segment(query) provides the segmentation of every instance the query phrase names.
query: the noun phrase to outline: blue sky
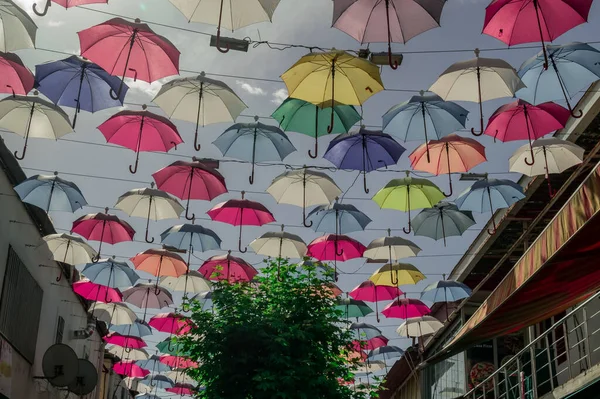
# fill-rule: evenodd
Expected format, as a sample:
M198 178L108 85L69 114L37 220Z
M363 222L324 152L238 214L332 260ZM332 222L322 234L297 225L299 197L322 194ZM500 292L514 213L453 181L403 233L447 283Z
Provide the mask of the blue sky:
M119 109L112 109L94 114L80 113L76 132L57 142L30 139L27 156L21 164L29 176L41 170L59 171L60 176L78 184L91 206L75 214L51 213L56 228L69 230L73 220L85 213L99 212L106 206L112 207L120 195L131 189L149 186L153 172L181 158L176 156L219 158L221 153L211 143L230 125L222 124L208 126L200 131L203 148L198 154L192 148L194 125L174 120L185 143L169 155L142 153L138 173L132 176L127 169L136 155L130 150L105 145L105 139L96 127ZM502 58L518 68L523 61L537 53L538 49L507 48L503 43L481 34L486 1L452 0L444 8L440 28L422 34L405 45L395 44L393 50L404 53L404 62L396 72L384 66L382 76L385 88L411 91L385 91L369 99L363 109L364 125L381 125L381 116L392 106L429 87L451 63L474 57L470 49L477 47L496 51L482 51L482 57ZM209 46L209 36L150 24L154 30L170 39L182 51L180 69L197 72L204 71L211 77L221 79L237 92L249 107L242 115L268 117L286 96L284 83L259 81L250 78L276 79L308 51L299 47L278 52L263 45L249 49L248 53L232 52L224 55ZM372 240L384 235L387 228L417 243L424 250L418 257L406 260L421 269L429 278L415 286L402 287L410 297L416 297L424 287L450 272L490 216L475 214L478 223L461 237L448 238L448 245L421 237L408 237L400 231L407 223L407 215L396 211L379 209L369 198L390 180L403 174L377 172L369 175L370 196L362 192L362 178L355 181L357 172L338 171L330 174L345 194L344 201L355 205L373 220L366 231L350 235L366 245ZM109 5L91 6L87 9L63 9L55 4L44 18L33 17L38 24L37 50L24 50L17 52L33 71L35 64L68 57L48 50L78 55L79 44L76 32L112 18L101 11L207 33L214 33L215 27L202 24L191 24L166 0L111 0ZM332 4L331 0L282 0L271 23L257 24L233 33L224 31L223 35L284 43L300 44L324 48L359 49L360 45L347 35L331 27ZM278 204L265 191L274 177L285 171L283 167L258 167L255 185L248 185L249 164L224 163L220 168L231 192L211 202L193 202L193 211L200 216L217 203L240 196L239 191L248 190L247 198L261 202L274 213L277 223L289 225L288 231L299 235L308 243L320 234L301 227L301 208ZM494 177L517 179L518 175L508 173L508 159L514 150L525 142L494 143L488 136L477 139L486 146L488 161L472 171L494 173ZM341 271L339 286L347 292L366 279L379 265L366 265L364 258L337 264ZM600 14L597 6L592 6L589 22L560 37L556 42L591 41L598 37ZM284 161L289 164L331 166L324 159L310 160L305 153L314 143L310 137L290 132L289 137L298 150ZM140 110L139 104L149 104L162 82L149 83L133 82L125 103L127 109ZM223 249L237 248L238 228L201 219L201 224L216 231L223 240ZM144 242L104 245L103 254L128 258L148 248ZM397 337L395 330L402 320L383 318L379 325L394 345L406 347L411 341ZM265 232L278 230L278 226L245 227L244 240L246 244ZM133 225L137 231L136 240L143 241L145 219L130 218L118 211L113 211ZM151 233L156 237L167 228L185 221L151 222ZM478 126L478 109L475 103L460 103L471 112L467 127ZM22 149L22 137L2 133L11 150ZM409 169L408 155L419 143L411 142L395 170ZM484 103L484 113L487 118L499 105L508 102L509 98ZM192 264L195 269L207 258L219 252L198 254ZM242 257L254 264L261 262L262 258L249 252ZM455 176L455 196L468 186ZM432 179L443 189L447 190L447 176ZM150 346L164 337L157 335L148 339ZM31 0L16 0L30 10ZM384 50L385 44L371 45L371 50ZM251 117L239 117L239 122L251 122ZM320 148L325 150L328 137L320 142ZM366 317L365 322L376 324L374 317ZM215 73L238 77L214 77ZM160 113L160 109L151 106L150 111ZM263 117L262 123L276 123Z

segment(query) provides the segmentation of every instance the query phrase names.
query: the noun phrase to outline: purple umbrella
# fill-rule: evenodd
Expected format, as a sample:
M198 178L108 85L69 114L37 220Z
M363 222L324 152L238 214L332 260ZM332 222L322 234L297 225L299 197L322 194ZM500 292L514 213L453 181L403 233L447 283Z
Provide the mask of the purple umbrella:
M369 193L366 176L367 172L390 165L396 164L405 149L389 135L385 134L380 131L372 131L362 128L357 132L342 134L330 142L329 146L323 157L341 169L346 169L362 171L364 175L364 189L365 193Z
M123 301L127 302L139 308L144 308L144 312L143 321L145 321L146 313L148 308L157 309L161 309L169 306L173 304L173 299L171 293L164 288L154 284L136 284L135 286L130 288L123 292Z

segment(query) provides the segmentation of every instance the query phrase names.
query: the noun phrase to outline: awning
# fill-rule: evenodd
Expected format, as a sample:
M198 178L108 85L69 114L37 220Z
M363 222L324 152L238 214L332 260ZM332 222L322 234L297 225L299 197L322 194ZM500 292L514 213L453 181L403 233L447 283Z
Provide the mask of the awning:
M460 352L473 345L496 337L512 333L553 316L576 304L586 297L600 288L600 268L597 263L600 256L600 218L598 214L600 210L600 163L567 202L509 273L452 339L440 352L427 361L434 362Z

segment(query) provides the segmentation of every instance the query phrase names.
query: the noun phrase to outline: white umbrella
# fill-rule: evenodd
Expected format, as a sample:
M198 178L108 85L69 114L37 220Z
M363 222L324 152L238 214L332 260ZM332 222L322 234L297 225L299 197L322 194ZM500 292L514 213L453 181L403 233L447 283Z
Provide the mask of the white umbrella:
M147 360L149 357L148 353L143 349L138 349L130 348L126 349L122 347L118 346L112 346L106 350L111 354L118 357L123 360L135 361L140 360Z
M0 0L0 52L6 52L29 48L34 48L37 26L31 17L22 9L13 2L9 0Z
M196 383L197 382L190 377L183 371L174 370L164 374L164 376L170 379L178 384L184 384L195 385Z
M153 101L171 118L178 119L196 124L194 147L198 152L200 148L198 142L198 127L216 123L236 121L235 120L247 106L228 85L220 81L207 78L203 71L199 76L176 79L164 84Z
M131 190L119 197L115 207L125 212L130 216L147 218L145 239L147 243L153 243L155 238L149 239L149 220L178 219L180 215L185 209L176 198L163 191L152 188L140 188ZM154 187L154 182L151 186Z
M120 303L101 303L95 302L92 315L109 325L124 325L133 324L137 319L135 313L124 304Z
M202 293L210 291L212 284L209 280L205 279L200 272L191 270L187 274L177 277L166 276L161 278L159 285L174 291L181 291L193 293Z
M47 259L71 265L86 264L92 262L97 255L97 253L83 238L64 233L60 234L53 234L43 237L43 241L36 249L39 253L44 252ZM59 282L62 278L62 268L59 268L61 274L55 279Z
M303 223L305 227L310 227L314 223L307 224L306 219L306 207L318 205L328 205L343 192L329 176L323 173L309 170L305 167L299 170L289 171L282 174L274 179L271 185L267 188L267 192L273 196L277 202L302 207L303 211Z
M380 371L386 369L386 364L382 361L370 361L366 362L363 362L359 363L359 367L353 372L358 374L371 373L378 371Z
M422 336L433 334L443 327L443 325L440 321L435 318L431 316L423 316L421 317L409 318L398 327L396 331L400 336L407 337L424 337Z
M513 97L516 91L525 87L514 68L504 60L492 58L479 58L479 49L475 49L475 58L455 63L445 70L429 89L447 101L467 101L479 103L481 132L476 133L473 127L471 132L477 136L483 135L484 128L482 102L503 97Z
M392 237L390 228L388 231L388 236L375 239L368 246L363 255L366 258L377 260L384 259L389 259L390 264L394 260L410 257L417 256L421 249L421 248L411 241L400 237Z
M20 157L15 150L15 157L20 160L24 158L26 151L29 137L51 139L57 139L73 131L68 115L59 107L43 99L33 96L10 96L0 100L0 127L25 137L24 149Z
M250 246L257 254L267 256L279 258L285 257L290 258L303 258L307 252L307 247L304 241L299 236L285 232L284 231L284 227L282 224L281 228L281 232L269 232L264 234L250 243Z

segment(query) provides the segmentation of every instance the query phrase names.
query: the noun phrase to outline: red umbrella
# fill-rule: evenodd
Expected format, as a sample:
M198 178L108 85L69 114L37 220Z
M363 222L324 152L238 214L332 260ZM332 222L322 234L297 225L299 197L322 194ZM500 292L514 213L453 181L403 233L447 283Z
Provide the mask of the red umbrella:
M93 283L88 280L83 280L74 283L72 288L75 293L85 299L97 302L110 303L117 303L122 302L122 295L119 290L105 286Z
M369 350L373 350L379 347L386 346L389 341L385 336L381 335L368 340L353 340L353 346L354 350L359 351Z
M134 166L130 165L129 170L133 175L137 172L140 152L148 152L152 151L167 152L174 147L183 142L178 132L176 127L171 121L164 117L145 111L146 107L144 104L143 111L122 111L112 116L98 127L106 139L108 143L115 144L128 148L136 152L136 158Z
M127 241L132 241L136 231L126 222L114 215L108 214L108 208L105 208L105 213L97 213L84 215L73 222L71 231L76 233L89 240L101 242L96 257L96 262L100 257L102 243L114 244Z
M357 241L345 235L326 234L312 241L308 246L308 250L307 255L321 261L338 260L345 261L361 257L366 249L364 245Z
M569 110L553 102L548 102L536 105L533 105L523 100L518 99L497 109L489 119L485 134L504 142L508 141L523 140L529 140L532 161L525 159L525 163L531 166L535 163L532 141L564 127L572 113Z
M34 77L30 70L23 64L21 60L16 54L0 52L0 93L8 93L14 95L25 95L34 88Z
M409 156L412 168L415 170L431 173L435 175L448 174L450 194L443 193L447 197L451 196L453 192L451 173L467 172L481 163L486 161L485 147L474 139L466 138L453 134L451 134L438 140L432 140L427 144L423 144L413 151Z
M179 356L167 355L162 355L160 358L160 362L169 366L174 369L184 369L194 367L198 367L198 363L184 357Z
M421 301L417 299L407 298L398 298L388 305L386 307L381 313L388 318L399 318L406 319L416 317L420 317L431 313L431 309Z
M53 2L67 9L73 7L91 4L104 4L108 3L108 0L46 0L44 8L41 12L37 10L37 5L35 2L33 5L33 10L36 15L41 16L45 16L52 2Z
M162 249L150 249L136 255L130 259L134 265L135 269L144 271L157 277L157 281L155 287L155 294L159 295L161 289L158 286L159 278L162 276L178 277L187 273L188 267L185 261L178 254Z
M348 295L356 300L361 300L375 303L377 320L379 323L378 306L378 301L393 300L404 293L397 287L377 285L369 280L363 282L352 290Z
M165 390L168 392L177 394L181 396L193 396L196 392L195 387L189 384L176 384L172 387Z
M150 371L142 368L134 363L136 361L120 361L122 362L115 363L113 367L113 371L117 374L128 377L135 378L143 378L150 374Z
M541 41L545 61L543 68L548 69L548 59L544 42L553 40L573 28L587 21L592 0L578 0L574 1L554 0L494 0L487 6L483 33L496 38L509 45L537 42Z
M152 327L161 332L165 332L170 334L181 335L188 333L191 330L192 326L190 319L182 315L175 313L161 313L152 317L148 323Z
M229 200L217 205L207 212L207 213L212 220L230 224L234 226L240 226L238 244L239 251L243 253L247 252L246 248L242 249L241 243L242 239L242 226L246 225L255 226L261 226L275 221L273 214L263 205L260 203L244 199L245 192L242 190L242 200Z
M124 347L124 348L139 349L146 347L147 345L143 339L138 337L132 336L127 336L116 333L111 333L103 338L106 343Z
M177 161L170 165L156 172L152 175L156 183L158 188L171 194L183 200L187 200L186 211L186 219L193 220L195 215L189 215L189 204L191 199L204 200L210 201L216 197L228 191L226 186L224 177L215 169L219 166L218 162L207 160L199 160L194 157L192 162Z
M214 256L205 261L199 269L199 271L205 278L213 281L228 280L233 283L243 281L251 281L259 272L251 265L242 259L238 257L231 256L231 251L228 251L227 255Z
M179 61L180 53L174 45L167 39L153 32L147 24L142 24L138 18L133 23L120 18L114 18L82 31L78 32L81 55L91 60L113 75L132 77L134 81L138 79L148 82L152 82L165 77L179 74ZM119 98L123 85L123 78L117 93L110 91L111 97L116 100Z

